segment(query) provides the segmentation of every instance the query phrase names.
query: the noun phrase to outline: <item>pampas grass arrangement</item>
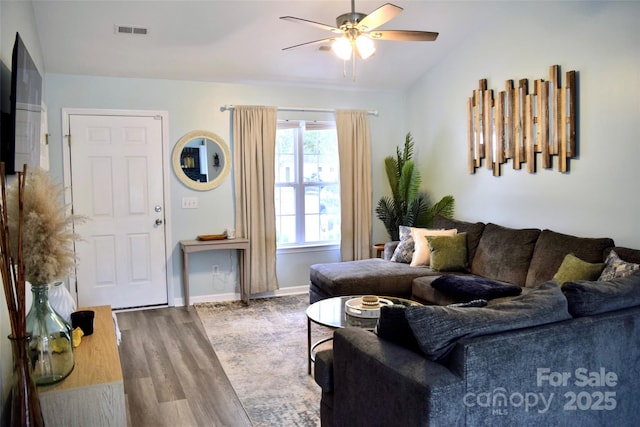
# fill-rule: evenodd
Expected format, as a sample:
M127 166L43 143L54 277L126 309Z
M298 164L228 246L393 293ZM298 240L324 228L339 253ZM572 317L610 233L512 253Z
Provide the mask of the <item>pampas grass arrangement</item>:
M73 231L73 222L79 220L78 216L68 215L62 201L63 197L63 187L53 182L48 173L40 168L27 175L23 183L25 189L22 202L24 211L22 243L23 247L23 258L25 269L25 279L33 284L47 284L70 274L75 262L74 253L72 243L76 237ZM18 231L21 225L19 219L20 202L19 185L12 185L7 192L8 218L8 225L11 238L11 252L16 254L19 246Z
M3 285L11 327L11 339L14 364L14 381L11 391L11 411L10 426L37 427L44 425L37 389L31 373L31 368L27 349L28 337L26 331L25 306L25 270L23 246L25 177L27 170L26 164L23 168L23 172L18 174L15 192L16 211L13 217L15 225L12 237L10 230L5 175L5 164L0 162L0 182L1 198L2 202L0 206L0 273ZM15 251L11 247L11 241L15 241Z

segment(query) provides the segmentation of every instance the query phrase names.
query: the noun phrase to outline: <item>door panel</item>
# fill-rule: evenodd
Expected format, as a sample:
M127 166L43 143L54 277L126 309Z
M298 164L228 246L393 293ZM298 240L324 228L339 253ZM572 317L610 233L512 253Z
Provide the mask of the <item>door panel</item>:
M75 229L82 239L76 245L78 302L80 306L109 304L115 308L121 308L165 304L167 300L162 157L162 122L152 117L69 115L71 142L70 148L72 197L74 213L88 218ZM155 207L160 206L160 212L156 212Z

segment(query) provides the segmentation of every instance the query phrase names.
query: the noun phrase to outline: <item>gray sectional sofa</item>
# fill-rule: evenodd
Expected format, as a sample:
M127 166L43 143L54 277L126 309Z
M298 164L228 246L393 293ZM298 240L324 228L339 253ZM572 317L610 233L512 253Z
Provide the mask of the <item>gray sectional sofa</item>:
M434 229L457 229L459 233L466 233L467 253L467 271L445 272L461 275L472 275L529 288L552 279L567 254L572 253L582 260L590 263L603 262L606 250L615 246L611 238L586 238L573 236L549 230L509 228L494 224L474 223L439 217L434 220ZM426 267L413 267L408 264L389 261L398 242L390 242L385 245L384 259L375 258L348 262L317 264L310 267L310 303L333 296L371 294L403 297L434 304L448 304L461 301L437 291L431 286L432 281L445 273ZM619 253L625 253L626 249L621 247Z
M466 233L467 271L445 272L378 259L312 266L310 301L337 295L369 293L410 297L432 304L419 307L382 307L376 334L354 327L335 331L333 349L318 352L313 375L322 389L321 416L323 426L521 426L640 426L640 413L637 403L640 398L640 269L600 280L569 280L561 286L555 278L569 253L588 263L609 263L612 248L626 266L640 263L640 250L618 247L608 238L582 238L545 230L530 229L514 230L493 224L471 223L439 218L435 225L439 228L454 228ZM491 300L486 307L460 307L446 304L462 301L446 292L437 291L430 285L443 274L481 278L522 287L521 295ZM389 248L386 259L394 250Z

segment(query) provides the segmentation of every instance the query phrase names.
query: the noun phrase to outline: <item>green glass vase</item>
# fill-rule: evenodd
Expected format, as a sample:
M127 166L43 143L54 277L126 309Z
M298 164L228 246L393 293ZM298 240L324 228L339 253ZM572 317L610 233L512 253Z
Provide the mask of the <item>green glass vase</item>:
M14 367L14 372L13 384L11 390L11 407L10 418L8 426L13 427L44 427L44 422L37 390L33 377L28 356L28 345L29 337L15 337L11 335L9 337L12 347Z
M48 285L32 285L33 302L26 319L26 332L30 335L29 344L29 355L33 371L33 377L37 385L45 385L57 383L67 377L72 371L74 367L74 360L71 325L66 321L51 307L48 297Z

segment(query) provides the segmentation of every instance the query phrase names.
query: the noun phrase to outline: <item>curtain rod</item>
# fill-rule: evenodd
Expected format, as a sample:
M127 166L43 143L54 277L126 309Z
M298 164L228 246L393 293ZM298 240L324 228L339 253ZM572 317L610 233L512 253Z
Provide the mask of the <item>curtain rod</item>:
M278 107L277 110L280 111L284 111L307 112L314 112L333 113L337 110L334 109L318 108L294 107ZM222 112L235 109L235 105L223 105L220 109ZM378 116L378 110L374 110L372 111L367 111L368 115Z

